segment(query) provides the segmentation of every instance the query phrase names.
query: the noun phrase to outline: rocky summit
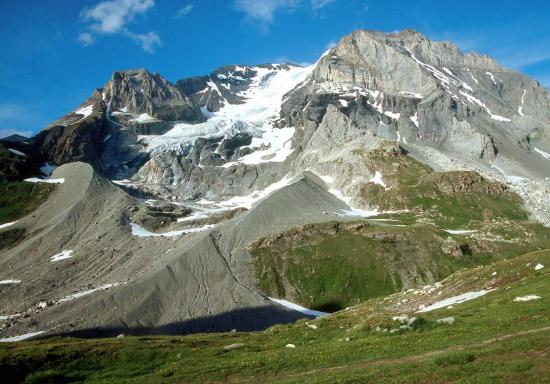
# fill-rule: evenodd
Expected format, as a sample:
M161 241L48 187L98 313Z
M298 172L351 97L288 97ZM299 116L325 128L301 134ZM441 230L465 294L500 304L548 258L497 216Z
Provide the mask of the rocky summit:
M361 303L376 303L377 310L398 315L428 308L448 298L441 307L472 299L470 290L489 295L519 277L499 281L506 260L550 247L550 92L535 80L504 67L488 56L461 52L452 42L434 42L414 30L386 33L358 30L344 37L313 64L305 66L292 63L224 66L207 75L172 81L143 69L118 71L78 107L29 138L15 136L0 140L2 204L0 211L0 342L54 336L180 335L200 332L261 331L272 326L323 317L327 324L305 322L308 333L340 321L356 311L366 311ZM220 353L245 353L251 344L249 339L228 341ZM456 274L487 267L486 275L467 286ZM401 332L423 326L408 317L394 328ZM376 315L366 315L361 327L371 323L390 332L393 325L378 324ZM356 337L353 330L339 338L348 341ZM289 335L286 347L300 349ZM455 323L448 316L440 324ZM523 264L539 262L535 256Z

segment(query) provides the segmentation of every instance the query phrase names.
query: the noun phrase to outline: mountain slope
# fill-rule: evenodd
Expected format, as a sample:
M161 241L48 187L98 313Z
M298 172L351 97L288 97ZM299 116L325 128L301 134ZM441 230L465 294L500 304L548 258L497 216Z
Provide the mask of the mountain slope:
M228 330L259 330L277 322L291 322L304 315L269 301L268 293L318 306L334 292L347 289L345 277L330 281L332 269L325 273L327 280L308 280L304 270L315 267L316 237L289 242L258 264L249 245L298 231L292 228L313 225L322 228L328 222L340 224L374 217L375 230L368 228L356 249L377 249L387 254L369 267L391 274L394 281L384 289L347 291L336 307L429 282L478 261L485 263L546 246L547 229L533 221L549 224L550 98L548 90L521 74L503 68L490 58L461 52L451 43L435 43L412 30L390 34L362 31L351 33L309 67L286 64L224 67L206 76L172 82L143 70L118 71L82 105L27 141L1 144L0 152L9 162L5 179L18 179L59 166L51 178L65 179L39 208L12 226L0 228L0 235L12 229L25 231L21 241L0 251L2 297L0 301L6 337L39 330L57 334L175 333ZM350 263L340 263L342 277L356 272L357 287L370 277L352 270L363 251L348 254ZM410 265L394 268L387 258L418 261L418 271ZM292 282L285 269L295 261L299 266ZM312 250L303 260L293 252L293 247ZM408 246L384 245L384 239L403 240ZM380 222L398 219L402 232ZM327 261L338 264L337 252L330 250ZM293 260L288 264L272 261L290 255ZM480 232L473 241L467 236L455 238L473 231ZM349 239L327 239L346 246ZM432 242L424 250L419 239Z

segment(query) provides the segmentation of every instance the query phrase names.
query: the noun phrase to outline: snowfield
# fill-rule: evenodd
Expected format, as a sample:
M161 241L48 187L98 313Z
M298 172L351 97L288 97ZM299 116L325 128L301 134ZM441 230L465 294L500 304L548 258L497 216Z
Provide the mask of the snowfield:
M285 94L307 78L315 66L301 67L292 67L288 70L276 66L276 69L256 67L251 68L258 73L251 81L249 89L239 95L248 99L244 104L227 104L217 112L208 113L209 118L206 122L198 124L177 124L168 132L163 135L140 136L140 140L147 145L149 150L153 153L159 153L170 149L177 150L190 146L199 138L218 137L222 136L230 137L240 133L250 133L253 138L251 143L248 147L255 151L223 166L230 167L239 163L248 164L257 164L265 162L284 162L293 151L291 147L291 140L295 132L294 127L276 128L272 122L279 116L282 98ZM208 87L214 90L215 83L209 83Z

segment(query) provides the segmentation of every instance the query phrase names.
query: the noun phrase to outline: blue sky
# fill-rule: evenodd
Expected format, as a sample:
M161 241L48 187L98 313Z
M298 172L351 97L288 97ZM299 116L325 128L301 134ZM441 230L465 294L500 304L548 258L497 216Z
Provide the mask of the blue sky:
M550 80L550 2L538 0L508 1L504 0L463 1L427 0L408 1L396 0L62 0L0 1L0 137L15 132L34 134L55 119L75 108L107 80L115 69L143 68L160 73L172 81L193 75L206 74L222 65L288 61L313 63L329 44L358 28L392 31L413 27L434 40L453 40L463 51L473 50L491 55L503 64L528 74L548 86Z

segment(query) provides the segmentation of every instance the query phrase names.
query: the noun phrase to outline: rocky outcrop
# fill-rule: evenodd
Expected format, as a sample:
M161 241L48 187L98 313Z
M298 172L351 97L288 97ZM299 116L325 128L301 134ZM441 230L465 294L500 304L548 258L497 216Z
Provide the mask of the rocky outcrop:
M172 121L198 122L204 121L204 117L196 104L189 98L181 94L178 89L159 74L152 74L145 70L119 71L115 72L110 81L102 88L102 98L108 102L112 111L121 110L136 114L147 114L159 120Z

